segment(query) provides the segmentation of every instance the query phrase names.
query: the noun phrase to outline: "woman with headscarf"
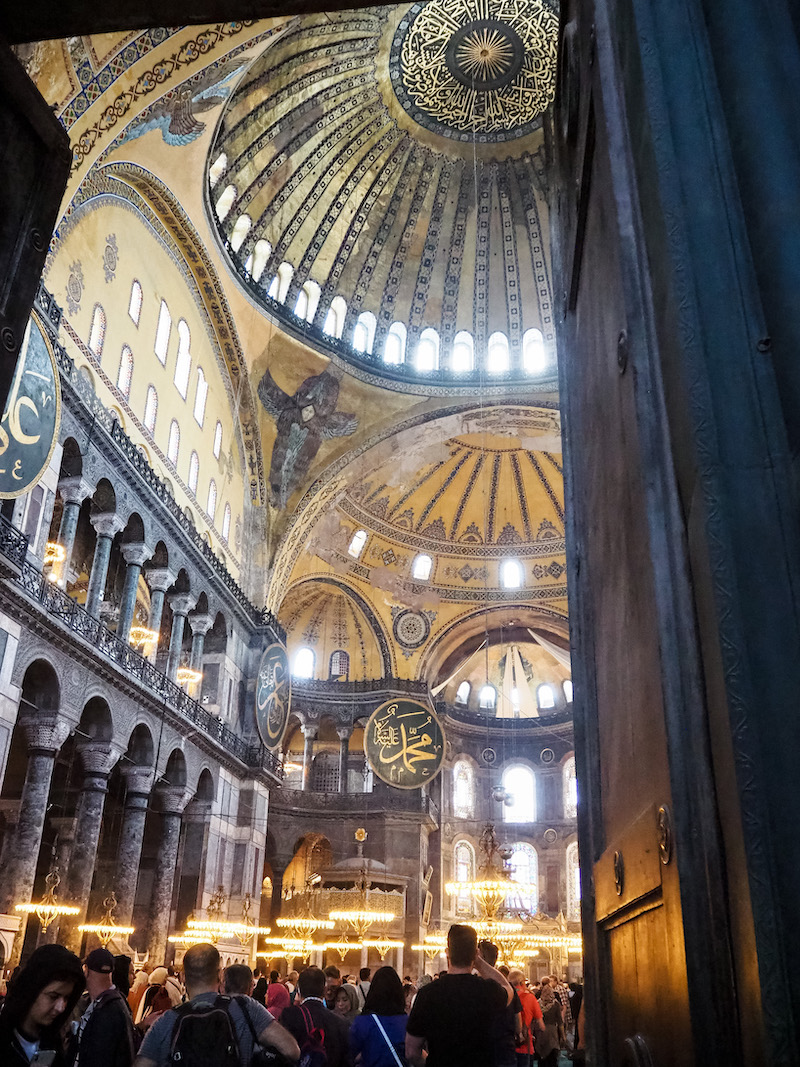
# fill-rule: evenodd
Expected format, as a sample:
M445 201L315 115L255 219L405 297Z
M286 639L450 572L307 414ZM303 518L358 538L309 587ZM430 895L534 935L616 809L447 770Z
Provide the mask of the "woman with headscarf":
M351 1051L360 1067L404 1067L406 1062L404 1052L407 1017L405 1007L405 997L401 980L392 967L384 966L377 970L371 982L362 1014L355 1019L350 1030Z
M283 1010L289 1007L291 1002L289 993L285 986L279 982L269 983L266 993L266 1008L278 1021Z
M563 1022L562 1008L549 981L544 980L542 984L540 1002L544 1031L537 1034L535 1040L535 1050L541 1067L556 1067L559 1058L560 1042L559 1032Z
M166 987L168 976L167 968L162 966L154 969L148 978L148 987L139 1005L135 1021L137 1025L150 1015L156 1015L172 1007L172 999L169 991Z
M40 947L33 954L25 967L21 969L9 986L0 1016L0 1063L5 1067L27 1067L39 1053L53 1052L53 1058L46 1060L56 1067L65 1067L69 1061L66 1055L63 1030L84 989L85 981L80 959L62 946L53 944Z
M333 1008L334 1012L342 1018L349 1024L354 1020L359 1013L358 996L355 987L347 983L345 983L337 988L334 998L334 1003Z

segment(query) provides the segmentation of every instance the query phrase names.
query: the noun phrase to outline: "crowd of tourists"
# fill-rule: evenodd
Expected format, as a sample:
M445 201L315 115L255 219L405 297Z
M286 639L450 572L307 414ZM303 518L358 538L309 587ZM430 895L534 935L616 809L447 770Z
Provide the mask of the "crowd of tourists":
M529 986L522 972L497 966L497 947L487 941L478 942L473 927L454 924L448 933L446 972L402 980L393 967L363 968L358 975L342 975L335 966L264 975L240 963L223 968L214 944L194 944L183 957L181 970L146 965L136 972L131 959L97 947L83 961L60 945L42 945L9 981L0 1012L0 1065L11 1067L263 1067L519 1067L556 1067L561 1049L578 1059L582 1042L581 989L551 976Z

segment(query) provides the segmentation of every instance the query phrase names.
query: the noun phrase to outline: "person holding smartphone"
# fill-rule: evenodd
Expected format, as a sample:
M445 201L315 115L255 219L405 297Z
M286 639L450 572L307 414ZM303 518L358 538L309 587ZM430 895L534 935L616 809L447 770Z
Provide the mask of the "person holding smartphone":
M65 1026L84 988L85 981L80 959L62 946L53 944L43 946L36 950L10 986L0 1016L0 1065L8 1067L66 1067Z

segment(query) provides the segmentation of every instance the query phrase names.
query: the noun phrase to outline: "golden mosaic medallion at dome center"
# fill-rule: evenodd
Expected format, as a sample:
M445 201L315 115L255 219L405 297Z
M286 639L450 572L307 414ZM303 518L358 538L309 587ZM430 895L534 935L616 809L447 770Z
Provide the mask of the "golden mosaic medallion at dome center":
M540 124L541 116L554 97L558 30L558 14L541 0L443 0L414 4L399 25L393 42L390 67L394 91L406 111L423 127L457 140L506 141L528 134Z

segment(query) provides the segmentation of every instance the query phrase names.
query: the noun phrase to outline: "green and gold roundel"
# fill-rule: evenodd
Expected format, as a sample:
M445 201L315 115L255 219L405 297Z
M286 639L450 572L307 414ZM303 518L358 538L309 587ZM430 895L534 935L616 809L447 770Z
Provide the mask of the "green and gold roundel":
M443 729L435 713L428 707L416 701L402 699L387 701L376 709L370 718L365 731L364 747L370 767L381 780L397 788L412 789L419 788L434 778L441 768L444 755L445 741Z
M267 748L274 749L281 744L289 718L291 699L291 677L287 649L281 644L276 642L266 648L261 657L256 682L255 707L256 724L262 741Z
M55 446L60 426L61 402L59 374L52 345L33 314L29 320L0 428L0 499L14 498L28 491L37 483L48 466Z

